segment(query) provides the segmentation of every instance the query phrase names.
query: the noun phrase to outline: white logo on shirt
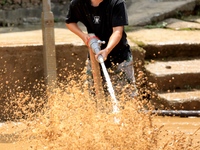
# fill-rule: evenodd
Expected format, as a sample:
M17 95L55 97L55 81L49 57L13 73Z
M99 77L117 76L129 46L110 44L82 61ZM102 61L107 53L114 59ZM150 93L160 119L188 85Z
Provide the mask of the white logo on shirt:
M94 23L95 24L99 24L100 22L100 16L94 16L94 21L93 19Z

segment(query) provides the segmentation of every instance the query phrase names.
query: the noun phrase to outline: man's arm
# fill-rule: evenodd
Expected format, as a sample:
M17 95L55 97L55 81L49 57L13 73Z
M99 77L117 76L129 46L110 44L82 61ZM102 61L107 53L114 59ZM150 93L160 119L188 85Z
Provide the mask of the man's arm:
M113 32L109 39L108 43L105 49L102 50L95 56L96 58L97 59L99 55L102 55L104 59L105 60L106 60L108 55L119 42L121 40L123 31L123 26L116 26L118 27L113 27Z
M89 40L89 35L85 33L81 30L77 24L78 23L66 23L66 27L71 31L82 39L85 44L87 44L88 38Z

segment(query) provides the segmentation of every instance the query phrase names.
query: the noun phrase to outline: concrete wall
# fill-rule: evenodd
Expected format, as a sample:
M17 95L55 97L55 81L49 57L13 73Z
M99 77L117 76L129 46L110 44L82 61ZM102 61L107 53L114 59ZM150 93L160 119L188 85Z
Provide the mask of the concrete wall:
M26 46L20 46L12 47L6 46L4 47L0 47L0 94L4 93L10 90L19 89L19 91L32 89L32 87L36 81L40 81L44 80L44 73L43 50L43 45L28 45ZM58 80L63 81L71 74L71 71L75 71L79 74L82 72L85 66L85 62L87 58L88 50L87 46L82 45L78 46L70 44L61 44L56 46L56 56L57 66ZM144 58L144 51L138 51L136 48L132 47L134 55L133 55L135 60L138 64L138 59L143 60Z
M43 64L43 46L41 45L28 45L28 46L6 47L0 47L0 57L1 55L0 62L0 79L1 87L9 84L9 86L15 88L17 84L18 83L23 85L24 84L26 89L31 87L32 83L33 85L36 80L43 80L44 71ZM85 65L85 61L87 57L87 48L88 47L84 46L64 45L56 45L56 51L58 74L63 74L63 75L63 79L61 75L59 80L63 80L65 78L64 76L68 76L69 75L69 71L74 70L78 71L76 72L81 72ZM4 88L0 88L4 90L6 89Z
M46 87L44 82L43 49L43 45L36 45L32 46L3 47L0 47L0 109L0 121L10 120L14 120L21 117L25 117L29 111L37 111L37 109L41 109L41 105L45 102L45 91ZM85 65L85 61L87 57L87 52L88 50L86 46L62 45L56 45L57 72L58 76L58 81L62 81L64 83L69 75L73 71L78 72L78 76L83 70ZM27 109L24 115L22 108ZM34 107L29 107L28 104L32 104L30 105ZM19 102L17 101L19 98Z
M44 102L45 102L45 98L42 97L45 96L45 91L46 87L44 82L43 49L43 45L29 45L27 46L22 46L10 47L8 46L4 47L0 47L0 109L0 121L10 120L14 120L19 117L16 113L21 113L22 111L18 105L25 105L29 111L36 111L38 107ZM78 46L70 44L61 44L56 46L57 74L58 80L65 84L67 84L68 77L72 75L71 71L77 73L74 77L78 81L82 71L84 73L85 62L87 58L88 50L86 46ZM135 69L141 69L143 65L144 57L144 51L138 50L133 48L134 58L137 63L135 63ZM25 93L25 97L19 98L19 103L16 102L16 96L21 93ZM27 107L31 102L34 107ZM24 118L25 114L19 116ZM28 93L30 93L30 98ZM42 99L42 103L41 102L41 97Z

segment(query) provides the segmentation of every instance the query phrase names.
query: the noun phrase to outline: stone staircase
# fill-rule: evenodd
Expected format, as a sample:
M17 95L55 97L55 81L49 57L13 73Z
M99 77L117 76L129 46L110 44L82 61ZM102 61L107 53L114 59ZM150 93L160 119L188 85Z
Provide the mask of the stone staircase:
M146 63L145 66L149 82L156 83L157 87L156 91L159 97L153 100L157 109L172 110L200 110L200 42L198 43L187 43L167 44L161 45L153 44L149 44L143 47L146 51L145 59Z
M135 43L145 50L145 54L144 59L145 63L144 67L147 75L148 81L156 84L156 90L150 88L150 91L156 92L156 96L147 96L154 104L155 108L159 110L166 110L173 111L180 110L188 113L188 111L200 114L200 92L200 41L197 34L200 30L199 10L200 6L200 0L180 0L175 1L167 0L155 0L148 12L149 21L145 16L140 18L137 22L137 17L132 17L136 20L133 21L135 26L143 26L147 24L151 24L153 21L158 22L157 27L163 27L167 30L165 31L161 29L155 30L143 30L141 33L139 28L134 34L129 35L133 41L138 41ZM195 14L198 16L191 16L184 18L178 19L174 18L178 12L189 14ZM159 8L158 13L156 13L157 9L151 9L154 7ZM145 7L146 3L140 7ZM132 13L137 15L137 10L136 8L136 13ZM155 18L155 14L160 14L158 15ZM169 6L167 8L161 6ZM155 33L154 31L158 32L159 34ZM142 23L136 24L139 22L143 22ZM160 7L156 7L157 4ZM180 32L184 30L186 32ZM141 16L141 12L138 12L139 13ZM145 21L148 20L149 22Z

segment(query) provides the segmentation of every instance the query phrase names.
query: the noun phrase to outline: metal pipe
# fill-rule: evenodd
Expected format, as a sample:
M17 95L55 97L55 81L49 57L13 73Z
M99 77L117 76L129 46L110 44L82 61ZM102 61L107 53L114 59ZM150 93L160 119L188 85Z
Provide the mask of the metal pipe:
M196 110L151 110L153 111L149 110L147 110L143 112L148 113L155 114L161 116L178 116L183 117L196 116L196 117L200 116L200 111Z
M113 87L111 82L110 77L107 71L106 67L104 63L104 59L102 55L99 55L98 58L98 60L101 65L104 76L107 83L108 91L110 94L112 99L113 107L113 113L117 113L119 112L118 103L118 102L115 95ZM94 54L98 54L100 52L101 48L101 44L105 44L105 41L100 41L94 34L90 34L90 39L88 40L88 44L89 46L92 50Z

